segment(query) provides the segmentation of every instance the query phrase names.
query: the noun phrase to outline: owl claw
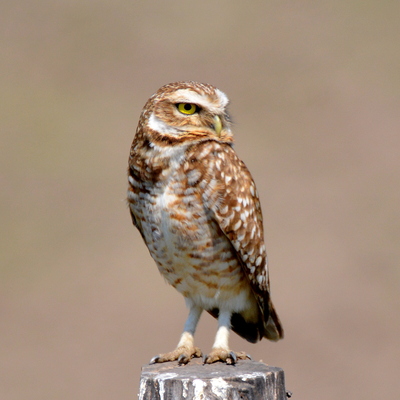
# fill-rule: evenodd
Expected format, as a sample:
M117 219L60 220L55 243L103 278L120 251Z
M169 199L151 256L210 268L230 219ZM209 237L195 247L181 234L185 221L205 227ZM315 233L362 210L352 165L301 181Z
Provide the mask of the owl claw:
M158 362L159 362L160 356L161 355L156 355L158 356L154 356L150 361L149 364L154 364Z
M179 365L185 365L193 358L202 356L202 353L200 349L196 347L179 347L171 352L163 354L158 355L154 357L150 360L150 364L161 363L171 361L177 361Z
M184 354L180 354L180 355L177 360L179 366L180 365L184 365L188 363L190 359L191 358L189 358Z
M226 363L229 364L236 364L237 360L237 358L236 354L232 351L230 351L228 356L226 360Z
M217 349L212 349L211 354L203 356L203 364L210 364L219 361L226 363L228 365L235 365L239 359L240 360L251 359L251 356L243 352L235 352L230 350L226 350L221 348L215 348Z

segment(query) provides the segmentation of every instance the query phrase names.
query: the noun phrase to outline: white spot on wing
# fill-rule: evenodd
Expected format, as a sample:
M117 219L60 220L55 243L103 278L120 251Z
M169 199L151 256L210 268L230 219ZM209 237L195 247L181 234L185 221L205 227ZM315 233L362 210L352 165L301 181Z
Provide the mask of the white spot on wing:
M220 209L220 213L222 214L226 214L228 211L228 207L226 204L224 207Z
M245 231L243 234L237 236L237 240L241 242L242 242L245 237L246 233Z
M232 230L236 230L242 225L242 221L239 219L236 223L232 228L234 229Z
M252 185L254 184L250 185L250 191L252 196L254 197L255 195L254 185Z

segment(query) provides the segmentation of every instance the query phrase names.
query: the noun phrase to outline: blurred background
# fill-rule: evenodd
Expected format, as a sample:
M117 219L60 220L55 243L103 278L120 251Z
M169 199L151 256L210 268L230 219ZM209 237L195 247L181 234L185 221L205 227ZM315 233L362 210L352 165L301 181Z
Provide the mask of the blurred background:
M286 338L278 344L264 341L252 346L232 333L231 348L248 352L256 359L285 369L287 389L293 391L293 399L371 399L396 398L399 392L400 348L400 155L400 2L396 1L209 1L96 1L4 0L0 3L1 165L0 318L0 396L1 400L38 399L133 399L137 396L141 365L160 352L172 350L178 342L187 313L182 297L163 281L138 232L132 226L125 201L127 157L140 112L148 97L165 83L190 79L213 84L230 96L237 152L249 167L257 183L263 206L273 299L285 328ZM216 321L204 313L196 337L204 352L210 351L216 330Z

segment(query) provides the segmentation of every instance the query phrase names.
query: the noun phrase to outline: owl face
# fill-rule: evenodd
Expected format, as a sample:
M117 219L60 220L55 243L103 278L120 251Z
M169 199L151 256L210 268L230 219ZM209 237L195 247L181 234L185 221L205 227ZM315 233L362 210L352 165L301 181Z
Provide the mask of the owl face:
M190 82L179 82L166 85L159 89L150 99L145 109L149 110L144 126L151 131L163 136L177 139L180 138L201 138L214 139L220 141L231 141L230 119L227 112L228 98L223 92L213 86L189 81Z

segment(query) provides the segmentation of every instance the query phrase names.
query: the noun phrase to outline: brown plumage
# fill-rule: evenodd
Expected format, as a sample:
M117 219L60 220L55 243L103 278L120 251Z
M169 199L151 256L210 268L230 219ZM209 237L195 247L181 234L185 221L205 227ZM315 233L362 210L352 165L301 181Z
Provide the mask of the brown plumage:
M129 181L128 200L133 223L138 229L161 273L170 284L183 294L190 310L183 334L176 350L155 357L151 362L160 362L178 359L179 363L186 363L193 357L201 355L200 350L194 346L194 334L201 312L205 310L218 319L219 327L211 353L205 357L205 362L210 363L218 360L233 364L237 358L246 358L245 354L232 352L228 345L228 334L231 329L250 342L256 342L264 337L274 341L283 337L283 330L270 298L266 251L264 243L261 207L254 181L245 165L237 156L232 147L233 141L227 109L228 99L224 93L210 85L193 82L178 82L163 86L147 102L142 112L130 152L128 175Z

